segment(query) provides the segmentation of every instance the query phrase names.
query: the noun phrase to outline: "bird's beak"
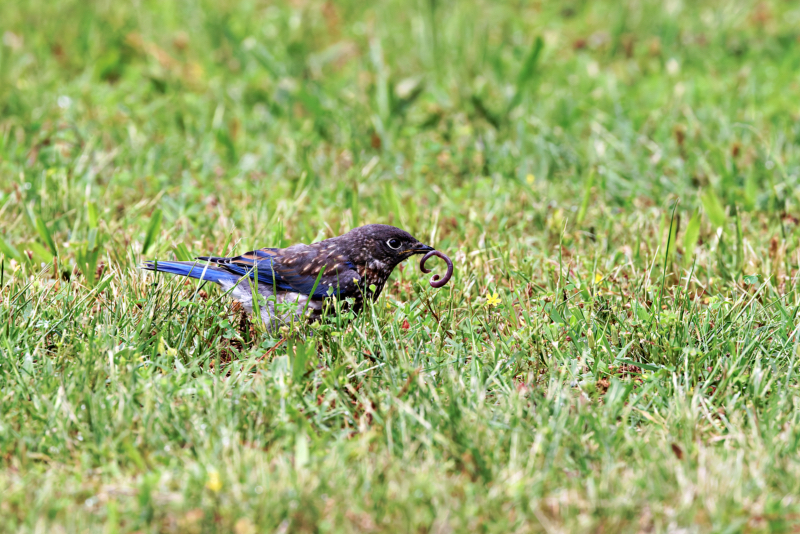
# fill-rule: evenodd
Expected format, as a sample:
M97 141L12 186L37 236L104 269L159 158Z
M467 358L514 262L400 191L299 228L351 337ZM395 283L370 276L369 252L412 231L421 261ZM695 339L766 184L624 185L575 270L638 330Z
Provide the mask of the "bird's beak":
M424 254L436 249L427 245L421 243L417 243L414 247L405 251L405 253L409 255Z

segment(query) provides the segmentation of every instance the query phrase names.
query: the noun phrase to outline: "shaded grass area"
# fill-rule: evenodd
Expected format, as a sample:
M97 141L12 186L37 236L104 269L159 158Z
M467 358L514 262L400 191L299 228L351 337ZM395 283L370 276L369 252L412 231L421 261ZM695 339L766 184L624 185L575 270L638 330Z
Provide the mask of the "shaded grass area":
M800 422L797 379L798 233L800 10L793 2L382 2L146 2L138 3L6 1L0 30L0 529L26 532L318 532L792 531L798 524ZM279 344L211 287L137 271L140 260L182 258L319 240L372 221L400 226L454 258L456 272L448 287L433 291L414 263L397 270L380 300L353 321L303 328Z

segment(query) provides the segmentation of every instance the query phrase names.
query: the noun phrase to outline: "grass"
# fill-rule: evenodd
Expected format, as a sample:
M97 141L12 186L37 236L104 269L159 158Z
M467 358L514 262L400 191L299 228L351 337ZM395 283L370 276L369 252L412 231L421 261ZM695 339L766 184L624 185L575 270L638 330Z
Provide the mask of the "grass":
M800 390L798 386L800 147L800 10L794 2L512 1L248 2L187 0L137 3L7 0L0 28L0 531L20 532L790 532L800 524ZM414 263L395 273L381 299L352 322L327 325L280 343L243 319L217 289L136 270L141 259L169 259L318 240L368 222L394 223L452 256L457 269L449 286L433 291Z

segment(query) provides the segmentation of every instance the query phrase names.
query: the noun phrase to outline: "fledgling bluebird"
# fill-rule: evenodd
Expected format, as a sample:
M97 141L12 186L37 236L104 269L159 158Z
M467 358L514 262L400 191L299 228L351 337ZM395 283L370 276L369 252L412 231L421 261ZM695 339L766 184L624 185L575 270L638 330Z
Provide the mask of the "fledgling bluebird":
M434 248L421 243L407 232L389 225L372 224L356 228L345 234L309 245L298 244L285 248L261 248L236 257L198 257L203 263L188 261L147 261L142 265L142 269L169 273L217 283L245 308L252 315L254 289L260 295L259 304L262 319L269 330L294 318L299 319L305 308L308 319L313 320L321 316L326 299L335 296L342 300L348 297L354 299L353 310L357 314L363 306L364 298L377 299L395 266L413 255L431 252ZM275 301L293 304L294 311L276 315Z

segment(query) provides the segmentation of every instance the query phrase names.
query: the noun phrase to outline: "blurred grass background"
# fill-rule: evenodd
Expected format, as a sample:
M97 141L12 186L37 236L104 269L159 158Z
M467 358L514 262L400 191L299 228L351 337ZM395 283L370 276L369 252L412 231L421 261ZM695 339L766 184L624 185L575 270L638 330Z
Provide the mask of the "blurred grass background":
M796 365L800 111L800 7L793 1L501 1L269 2L5 0L0 18L0 394L0 529L25 532L402 531L789 531L797 525L800 425ZM286 347L248 327L218 293L179 281L147 277L134 268L142 258L187 258L318 240L373 221L401 226L456 260L456 275L446 289L432 292L413 264L395 274L385 297L351 327L323 327L311 340Z

